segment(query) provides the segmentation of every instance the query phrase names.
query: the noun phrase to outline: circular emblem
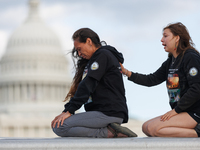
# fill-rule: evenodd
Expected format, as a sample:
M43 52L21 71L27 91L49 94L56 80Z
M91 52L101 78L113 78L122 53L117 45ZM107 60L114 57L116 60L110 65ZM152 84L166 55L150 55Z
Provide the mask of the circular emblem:
M189 74L192 76L196 76L198 72L198 70L194 67L189 70Z
M94 62L91 66L91 70L97 70L99 68L99 64L96 62Z

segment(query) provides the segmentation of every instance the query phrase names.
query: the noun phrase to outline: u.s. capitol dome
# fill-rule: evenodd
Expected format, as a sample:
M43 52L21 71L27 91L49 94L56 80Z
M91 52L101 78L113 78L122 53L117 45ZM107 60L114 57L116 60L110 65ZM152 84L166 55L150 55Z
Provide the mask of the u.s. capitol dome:
M63 106L62 100L64 100L69 88L71 80L68 66L68 62L63 51L59 40L56 34L49 28L46 25L39 16L38 10L39 0L29 0L29 14L24 23L13 32L8 41L5 53L0 61L0 136L23 136L42 137L51 135L50 133L50 122L57 114L62 112Z

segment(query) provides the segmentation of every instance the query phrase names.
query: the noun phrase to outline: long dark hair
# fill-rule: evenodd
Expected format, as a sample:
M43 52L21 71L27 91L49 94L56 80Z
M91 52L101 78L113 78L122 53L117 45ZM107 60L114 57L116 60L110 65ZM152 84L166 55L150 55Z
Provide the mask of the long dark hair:
M72 54L72 58L74 63L75 73L72 83L72 84L68 93L64 101L66 101L73 97L78 87L78 86L82 79L83 72L89 60L83 58L79 56L77 51L74 47L71 52ZM73 41L77 40L81 43L86 43L87 38L90 38L93 43L97 48L101 46L101 44L99 36L92 30L88 28L81 28L74 33L72 37Z
M198 54L199 52L194 48L194 44L191 38L187 29L181 22L177 22L177 23L170 24L166 26L163 30L164 31L165 29L169 29L172 33L174 36L178 36L180 37L178 46L177 47L177 54L179 54L184 55L185 51L189 49L194 49ZM173 54L169 53L169 57L170 56Z

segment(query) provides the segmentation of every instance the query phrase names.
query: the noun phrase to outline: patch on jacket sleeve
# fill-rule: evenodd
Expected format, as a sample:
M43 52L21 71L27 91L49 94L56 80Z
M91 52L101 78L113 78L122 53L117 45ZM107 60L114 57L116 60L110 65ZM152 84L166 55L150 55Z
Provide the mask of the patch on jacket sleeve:
M93 64L91 66L91 70L97 70L99 68L99 64L97 62L93 62Z
M189 74L192 76L196 76L198 74L198 70L194 67L193 67L189 70Z

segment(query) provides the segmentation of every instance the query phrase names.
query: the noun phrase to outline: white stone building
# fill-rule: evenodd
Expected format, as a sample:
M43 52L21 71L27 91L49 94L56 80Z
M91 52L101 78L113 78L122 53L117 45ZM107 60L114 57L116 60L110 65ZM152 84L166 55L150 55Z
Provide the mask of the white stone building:
M39 16L38 10L39 2L38 0L29 0L29 15L23 24L18 28L14 32L8 40L6 51L0 61L0 137L57 137L52 131L50 125L51 121L64 109L64 105L63 101L69 89L71 81L68 63L60 45L60 41L52 30L48 28ZM141 127L143 122L132 119L130 119L129 123L122 125L128 127L140 136L145 136L142 132Z
M55 136L50 127L51 122L55 116L62 112L64 103L62 101L65 97L70 86L71 80L67 61L65 55L62 50L60 42L54 32L46 26L39 16L38 10L39 0L29 0L29 15L23 24L18 28L14 32L8 40L6 51L1 60L0 61L0 137L48 137Z

